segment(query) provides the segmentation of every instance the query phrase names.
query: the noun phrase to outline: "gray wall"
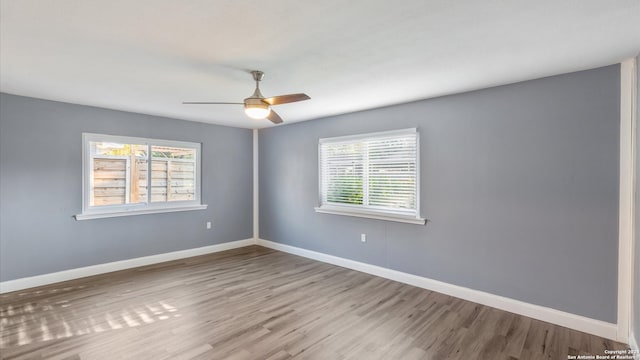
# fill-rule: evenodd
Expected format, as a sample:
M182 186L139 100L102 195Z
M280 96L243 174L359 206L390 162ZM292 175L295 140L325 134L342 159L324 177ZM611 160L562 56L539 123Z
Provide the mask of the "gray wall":
M91 265L244 239L252 237L252 135L250 130L211 125L34 99L5 94L0 94L0 281L8 280ZM71 216L82 211L81 132L89 132L197 142L202 143L202 202L209 205L207 210L76 221ZM205 221L213 221L213 229L205 230Z
M602 68L406 104L261 130L259 134L260 166L260 233L261 238L431 278L609 322L616 323L619 144L619 64ZM313 209L318 203L317 143L319 138L404 128L418 127L421 139L421 214L430 221L424 226L317 213ZM367 233L367 243L360 243L360 233Z

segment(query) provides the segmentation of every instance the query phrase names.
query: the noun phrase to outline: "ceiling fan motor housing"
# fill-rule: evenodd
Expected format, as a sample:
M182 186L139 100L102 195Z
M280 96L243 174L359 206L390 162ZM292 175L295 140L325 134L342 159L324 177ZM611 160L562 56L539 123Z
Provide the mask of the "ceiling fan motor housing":
M254 96L247 98L244 100L244 104L245 108L262 108L267 109L269 108L269 104L265 103L262 99L264 98L262 97L257 97Z

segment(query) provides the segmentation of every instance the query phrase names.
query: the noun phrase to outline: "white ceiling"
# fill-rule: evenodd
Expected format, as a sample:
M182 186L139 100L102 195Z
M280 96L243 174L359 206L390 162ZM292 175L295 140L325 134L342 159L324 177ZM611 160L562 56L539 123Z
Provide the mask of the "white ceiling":
M0 0L0 90L7 93L204 122L251 128L272 126L267 120L252 120L245 116L240 105L181 105L182 101L239 101L253 93L253 83L248 70L259 69L267 73L260 87L266 96L302 92L312 96L310 101L277 106L276 110L288 123L481 88L616 63L640 52L640 0L491 0L487 1L417 0L334 0L312 1L290 0L263 1L247 0Z

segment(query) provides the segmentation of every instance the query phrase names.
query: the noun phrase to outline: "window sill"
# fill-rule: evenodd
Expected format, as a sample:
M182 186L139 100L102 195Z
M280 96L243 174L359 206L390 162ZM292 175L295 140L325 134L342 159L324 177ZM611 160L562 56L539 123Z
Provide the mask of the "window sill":
M413 224L422 225L426 224L426 219L422 218L409 217L403 216L396 216L389 214L383 214L365 211L358 211L347 209L326 208L320 207L314 208L317 213L323 213L328 214L348 216L390 221Z
M205 205L195 205L175 207L165 208L160 208L146 209L123 211L112 212L92 213L80 214L74 215L76 220L87 220L105 218L128 216L139 215L153 214L160 213L177 212L198 210L202 210L207 209L208 205L204 204Z

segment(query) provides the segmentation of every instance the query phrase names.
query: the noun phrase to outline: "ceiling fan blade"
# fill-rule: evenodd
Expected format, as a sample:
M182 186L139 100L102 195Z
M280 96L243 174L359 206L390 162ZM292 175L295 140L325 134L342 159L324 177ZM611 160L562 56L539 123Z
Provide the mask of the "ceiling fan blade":
M181 104L235 104L244 105L244 103L232 102L184 102Z
M303 93L299 93L295 94L292 94L276 96L263 99L263 101L271 105L276 105L294 102L302 101L310 99L310 97Z
M272 109L267 117L267 118L275 124L278 124L283 122L282 118Z

